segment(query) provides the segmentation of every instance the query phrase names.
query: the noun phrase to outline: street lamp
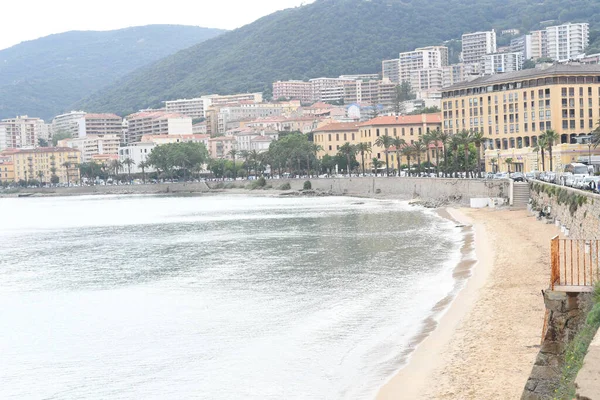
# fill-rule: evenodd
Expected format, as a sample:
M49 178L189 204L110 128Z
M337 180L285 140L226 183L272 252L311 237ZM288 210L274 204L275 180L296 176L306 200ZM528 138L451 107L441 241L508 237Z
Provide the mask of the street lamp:
M590 166L592 165L591 158L591 147L592 145L591 138L588 142L588 166Z
M497 162L496 169L497 167L496 173L500 172L499 171L500 161L500 150L498 150L497 153Z

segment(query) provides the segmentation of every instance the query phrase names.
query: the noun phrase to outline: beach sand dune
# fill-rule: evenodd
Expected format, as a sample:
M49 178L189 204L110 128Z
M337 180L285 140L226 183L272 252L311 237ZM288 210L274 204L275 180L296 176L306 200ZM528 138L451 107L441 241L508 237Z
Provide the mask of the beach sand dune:
M379 399L519 399L539 349L544 313L541 290L547 288L549 279L550 239L558 233L557 227L539 222L526 211L461 209L448 211L454 218L463 223L473 224L475 231L475 248L478 261L473 270L473 274L441 320L436 330L421 343L406 366L384 386L378 395Z

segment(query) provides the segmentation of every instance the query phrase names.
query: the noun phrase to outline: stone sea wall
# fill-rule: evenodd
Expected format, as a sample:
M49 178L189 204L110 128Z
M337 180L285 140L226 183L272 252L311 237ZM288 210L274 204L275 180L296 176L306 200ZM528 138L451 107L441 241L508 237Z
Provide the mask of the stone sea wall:
M600 239L600 196L593 193L562 186L540 182L532 182L530 194L532 202L532 208L538 212L543 213L544 218L555 221L558 220L560 225L568 229L568 237L574 239Z

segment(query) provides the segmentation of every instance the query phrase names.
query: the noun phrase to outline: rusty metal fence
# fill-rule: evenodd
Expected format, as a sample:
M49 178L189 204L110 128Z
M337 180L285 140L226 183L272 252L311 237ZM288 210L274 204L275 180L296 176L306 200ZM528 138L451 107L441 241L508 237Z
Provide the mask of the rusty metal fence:
M600 281L600 240L559 239L557 235L551 242L551 280L550 284L552 291L557 286L593 286L596 282Z

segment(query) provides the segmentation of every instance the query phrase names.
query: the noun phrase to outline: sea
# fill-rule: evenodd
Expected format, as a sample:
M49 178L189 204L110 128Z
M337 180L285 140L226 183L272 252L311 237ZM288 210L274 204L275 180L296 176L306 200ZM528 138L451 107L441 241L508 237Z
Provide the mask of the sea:
M0 399L373 399L379 389L407 360L413 343L436 304L456 290L453 272L461 258L462 228L433 212L398 201L341 197L291 198L239 195L149 196L109 196L0 198Z

